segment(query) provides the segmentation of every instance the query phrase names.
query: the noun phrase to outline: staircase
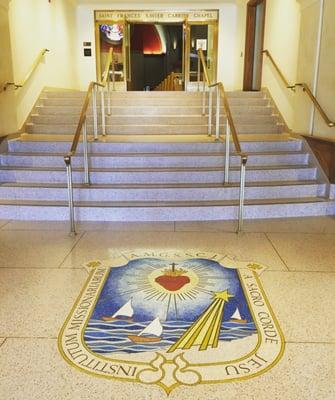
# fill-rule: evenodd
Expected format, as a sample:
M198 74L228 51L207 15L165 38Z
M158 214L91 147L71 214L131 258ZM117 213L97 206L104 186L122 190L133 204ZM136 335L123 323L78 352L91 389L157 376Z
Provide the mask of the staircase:
M107 135L95 143L92 139L89 145L90 155L91 186L84 185L83 157L81 143L73 160L74 195L77 220L112 221L159 221L236 219L238 210L239 186L239 160L232 145L230 184L224 187L224 137L218 142L207 136L207 117L201 115L201 93L157 92L120 92L112 94L112 115L107 118ZM261 218L335 214L335 203L328 199L329 184L305 142L300 138L294 138L285 132L285 125L265 92L230 92L229 101L243 151L249 154L246 178L246 197L245 218ZM66 174L63 156L69 151L85 94L81 92L65 91L44 91L32 113L24 134L18 138L8 141L8 148L0 156L0 218L48 220L68 220L68 214ZM222 108L220 117L221 131L225 130L225 114ZM93 116L88 117L88 133L93 131Z

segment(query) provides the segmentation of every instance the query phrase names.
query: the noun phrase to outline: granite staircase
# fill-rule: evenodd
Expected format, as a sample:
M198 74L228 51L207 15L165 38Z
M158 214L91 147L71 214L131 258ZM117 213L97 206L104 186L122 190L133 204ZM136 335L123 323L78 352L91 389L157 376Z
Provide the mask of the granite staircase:
M221 109L220 120L222 136L219 142L207 136L207 117L201 115L201 94L180 92L119 92L112 95L112 114L107 117L107 135L94 142L91 136L89 145L91 186L84 185L83 155L81 142L73 162L74 194L77 220L106 221L143 221L236 219L238 210L239 182L239 160L232 145L230 184L224 187L224 145L225 111ZM265 92L230 92L229 101L243 150L249 154L246 178L246 197L245 218L262 218L335 214L334 202L329 199L329 183L304 140L285 133L285 125ZM80 91L44 91L26 125L26 132L8 142L0 157L0 218L48 220L68 220L66 175L63 157L70 147L76 127L85 94ZM88 118L88 133L93 132L93 118L90 110Z

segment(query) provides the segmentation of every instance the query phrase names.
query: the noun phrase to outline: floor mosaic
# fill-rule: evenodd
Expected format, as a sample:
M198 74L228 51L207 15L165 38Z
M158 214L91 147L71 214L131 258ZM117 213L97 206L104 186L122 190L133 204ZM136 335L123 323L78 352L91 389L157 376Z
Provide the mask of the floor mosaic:
M111 260L95 260L86 264L92 270L87 282L59 336L59 347L62 355L70 364L91 375L133 382L160 385L167 394L180 385L191 386L201 384L222 383L255 377L267 371L278 362L284 352L284 337L258 278L267 267L251 262L241 262L217 253L206 253L195 250L167 252L166 251L135 251L122 253Z
M298 219L283 221L246 221L244 234L235 235L233 222L146 224L81 224L77 237L69 238L65 224L1 221L0 232L0 319L0 398L8 400L88 400L93 398L115 400L156 400L160 399L183 400L265 400L269 398L291 400L333 400L335 396L335 338L333 326L335 311L333 296L335 289L335 218Z

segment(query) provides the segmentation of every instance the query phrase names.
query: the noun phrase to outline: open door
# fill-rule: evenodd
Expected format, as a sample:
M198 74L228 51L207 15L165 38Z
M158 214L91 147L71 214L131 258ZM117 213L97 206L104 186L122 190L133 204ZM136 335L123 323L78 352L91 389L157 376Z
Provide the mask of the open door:
M264 42L265 17L266 5L266 0L250 0L247 4L246 38L245 47L244 79L243 86L243 91L257 91L261 90L262 72L263 54L262 54Z
M216 82L217 66L218 29L216 22L212 23L208 22L204 23L198 22L187 23L185 29L185 39L186 43L185 50L185 90L193 90L197 87L198 73L198 50L202 48L207 64L209 77L212 82Z

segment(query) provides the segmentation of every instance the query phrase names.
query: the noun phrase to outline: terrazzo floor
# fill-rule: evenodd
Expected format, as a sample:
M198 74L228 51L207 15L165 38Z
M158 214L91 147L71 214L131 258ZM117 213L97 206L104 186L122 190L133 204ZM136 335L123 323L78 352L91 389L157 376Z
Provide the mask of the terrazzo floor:
M244 400L282 399L289 400L335 400L335 394L335 267L335 217L317 217L303 219L246 221L243 234L236 235L234 222L168 223L79 223L77 237L69 237L66 223L10 221L0 221L0 400L84 400L88 399L129 400L169 399ZM59 331L89 274L82 264L95 258L106 259L115 251L142 249L186 250L190 248L227 254L240 260L251 260L267 265L268 269L261 275L261 281L285 336L286 348L282 359L276 366L261 376L240 382L178 387L168 397L158 386L137 384L100 379L87 375L73 368L64 361L57 349L57 338Z

